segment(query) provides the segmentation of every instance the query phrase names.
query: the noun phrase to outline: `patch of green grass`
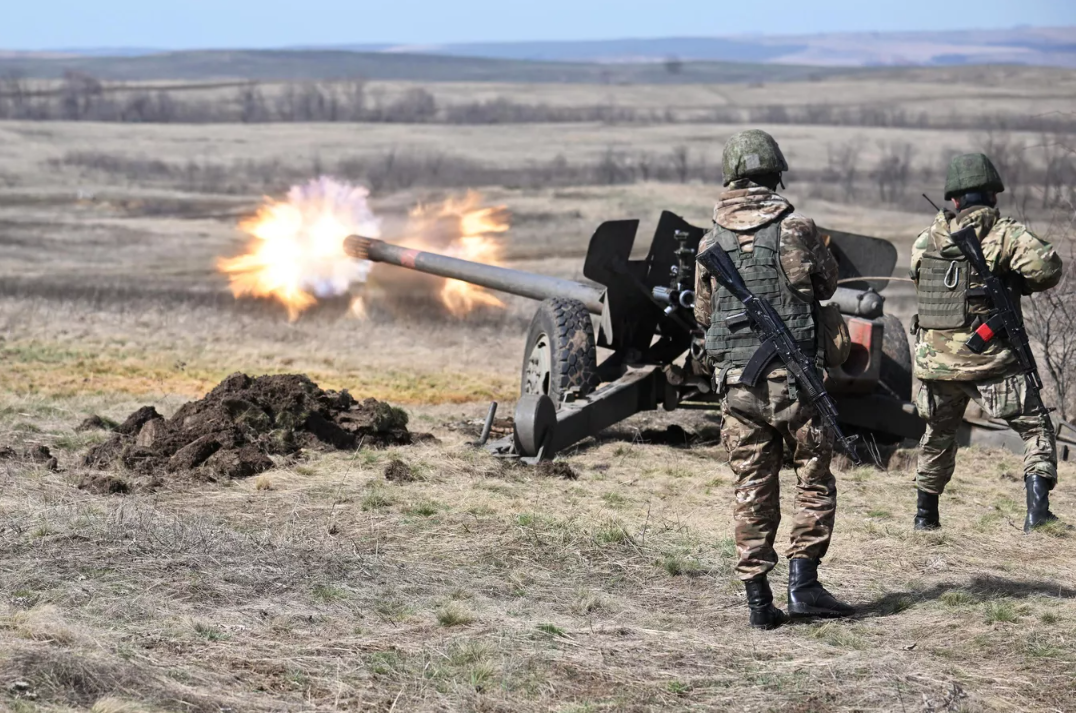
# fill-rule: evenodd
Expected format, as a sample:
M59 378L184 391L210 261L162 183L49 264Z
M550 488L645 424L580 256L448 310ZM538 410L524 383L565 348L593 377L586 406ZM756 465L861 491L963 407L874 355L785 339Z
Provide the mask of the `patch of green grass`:
M700 574L703 568L695 559L676 554L669 554L661 561L661 565L670 576L679 576L683 575L690 576Z
M383 652L375 652L369 655L366 659L366 665L370 672L376 676L388 677L406 670L406 660L398 651L385 651Z
M866 648L866 643L859 633L858 628L835 622L828 622L814 627L810 632L811 636L837 648L859 650Z
M1039 617L1039 619L1042 623L1050 625L1058 623L1060 621L1060 617L1056 614L1052 612L1043 612Z
M887 597L883 604L879 608L879 614L884 616L896 614L904 611L910 608L915 603L910 597L901 595Z
M1040 534L1056 538L1066 538L1071 536L1073 532L1068 524L1060 521L1053 521L1035 528L1034 532Z
M467 639L455 642L448 648L445 654L446 662L456 667L464 667L479 663L489 658L492 652L491 647L487 642L475 639Z
M985 615L987 623L1012 623L1018 621L1021 616L1011 601L1005 600L996 600L987 603L985 609Z
M516 516L516 523L522 527L531 527L535 525L537 521L537 516L533 513L522 513Z
M482 662L471 667L468 676L468 683L476 692L481 693L489 689L491 684L496 676L498 670L490 663L486 662Z
M1024 648L1028 655L1037 658L1058 659L1065 651L1053 641L1045 635L1037 632L1033 632L1027 637Z
M667 466L660 471L671 478L681 479L693 477L696 473L693 469L679 465L675 465L673 466Z
M31 532L31 536L37 538L43 538L56 533L56 531L47 523L43 523L35 527Z
M732 559L737 558L737 550L735 540L730 537L724 537L717 544L718 551L721 557L725 559Z
M623 526L618 523L609 523L595 532L594 538L597 543L604 545L619 544L630 540L630 537Z
M436 615L437 620L440 625L447 628L467 625L475 621L475 616L468 610L456 603L450 603L437 610Z
M363 499L361 505L363 511L370 511L388 508L394 503L393 497L377 488L366 495Z
M881 519L887 519L893 517L889 511L882 509L874 509L867 512L867 517Z
M847 476L852 482L860 483L868 481L874 476L874 469L869 466L863 466L855 469Z
M201 622L195 622L193 627L196 634L209 641L216 642L226 640L229 636L214 625Z
M390 597L378 599L374 607L374 611L383 619L391 623L399 623L409 618L413 613L412 607L405 602L395 597Z
M537 626L538 631L542 632L551 636L557 637L566 638L566 633L560 628L550 623L542 623Z
M981 532L994 530L1004 519L1004 516L999 512L995 512L986 514L980 517L974 525L974 529Z
M674 695L681 696L687 694L692 688L691 684L677 680L667 682L666 687L667 691Z
M433 500L419 502L407 509L406 513L410 515L422 517L430 517L447 508L448 507L443 504Z
M974 604L976 600L974 596L962 590L948 590L940 595L939 600L944 605L948 607L956 607Z
M1011 498L1007 497L1003 497L994 502L994 509L998 512L1010 516L1015 515L1021 508L1020 504Z
M348 593L342 589L331 585L323 584L315 584L312 589L312 594L313 598L319 601L327 603L343 600L348 598Z
M108 439L108 434L101 432L87 432L83 433L64 433L57 437L53 442L53 446L57 449L65 451L80 451L103 442Z
M610 492L602 494L601 498L609 507L617 509L622 508L629 503L628 499L616 492Z

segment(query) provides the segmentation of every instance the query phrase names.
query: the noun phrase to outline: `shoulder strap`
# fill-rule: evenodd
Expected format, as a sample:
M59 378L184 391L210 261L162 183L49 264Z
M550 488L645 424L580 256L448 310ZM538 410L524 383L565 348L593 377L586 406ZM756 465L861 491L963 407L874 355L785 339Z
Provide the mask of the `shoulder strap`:
M739 241L736 233L718 224L715 224L716 241L722 249L728 252L737 252L739 249Z
M756 250L760 249L767 250L772 253L777 253L780 239L783 216L764 226L755 234L754 243Z

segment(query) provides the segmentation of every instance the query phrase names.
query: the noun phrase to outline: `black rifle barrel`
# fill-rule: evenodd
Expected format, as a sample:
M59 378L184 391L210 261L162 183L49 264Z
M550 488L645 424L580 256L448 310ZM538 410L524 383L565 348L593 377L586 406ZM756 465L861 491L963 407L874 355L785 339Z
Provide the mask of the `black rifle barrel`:
M389 264L445 278L459 280L498 291L537 300L556 298L566 298L578 300L592 313L599 315L603 313L605 288L583 284L575 281L478 263L448 256L408 248L361 236L349 236L344 243L345 252L351 257Z

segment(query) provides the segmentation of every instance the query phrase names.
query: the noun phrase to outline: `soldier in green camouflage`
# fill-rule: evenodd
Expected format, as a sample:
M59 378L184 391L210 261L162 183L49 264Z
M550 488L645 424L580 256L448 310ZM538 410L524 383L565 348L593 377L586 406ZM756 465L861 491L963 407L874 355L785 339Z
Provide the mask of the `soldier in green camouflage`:
M1061 278L1061 261L1052 246L1015 220L1001 216L996 207L997 195L1005 189L996 168L984 154L968 154L954 157L948 170L945 198L953 201L955 212L943 210L913 244L910 273L916 284L918 306L915 374L922 382L916 406L927 427L921 442L917 473L918 503L914 526L918 531L940 528L939 497L954 473L957 447L956 434L969 400L975 400L991 417L1004 419L1025 442L1024 473L1028 510L1025 531L1055 519L1049 508L1049 493L1057 479L1056 441L1052 423L1033 394L1029 394L1014 354L1004 338L993 340L982 354L974 354L965 344L992 308L977 277L948 235L961 228L973 225L991 271L1007 280L1017 298L1055 286Z
M773 546L780 521L779 474L788 447L798 476L791 537L788 600L792 617L842 617L854 613L851 607L836 600L817 580L817 567L828 548L835 519L836 483L830 467L833 450L831 439L813 407L797 398L796 385L779 361L755 388L739 383L739 376L760 342L742 317L743 306L699 265L696 278L696 319L706 331L706 353L715 373L715 387L724 396L722 437L735 478L735 536L739 559L736 569L746 588L752 627L774 629L788 619L776 606L766 577L779 558ZM717 244L727 251L751 290L774 306L806 353L821 355L820 326L817 322L818 300L831 298L837 286L837 263L820 239L813 221L795 212L792 204L775 192L788 166L776 141L763 131L752 130L733 135L725 145L723 159L725 189L714 210L714 228L701 240L700 253Z

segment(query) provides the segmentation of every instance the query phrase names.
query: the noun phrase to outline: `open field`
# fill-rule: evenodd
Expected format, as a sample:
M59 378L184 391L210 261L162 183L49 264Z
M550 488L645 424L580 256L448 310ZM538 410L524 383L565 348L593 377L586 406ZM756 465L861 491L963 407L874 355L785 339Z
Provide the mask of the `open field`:
M646 414L563 456L576 481L499 463L466 444L491 399L510 413L533 302L509 298L506 308L451 319L425 304L375 306L366 322L347 316L347 299L329 301L290 324L278 304L233 300L213 262L242 251L246 238L234 226L268 195L326 172L373 186L371 204L391 238L414 206L479 187L487 204L505 204L514 216L503 246L508 266L578 279L588 238L603 219L640 218L643 249L663 208L707 225L718 183L721 142L743 125L554 123L478 126L436 124L308 123L194 125L0 121L0 445L16 452L0 459L0 711L192 711L425 710L1076 711L1076 538L1062 529L1024 536L1020 459L1006 452L964 451L938 533L913 533L914 491L908 453L898 454L888 470L841 470L838 533L824 567L826 583L861 610L852 621L795 625L766 635L747 629L742 587L732 578L731 483L713 413ZM223 484L177 479L124 495L100 495L75 487L87 473L80 455L108 434L74 429L91 413L117 421L146 403L169 415L234 372L307 374L320 384L406 407L413 431L430 431L440 443L283 457L262 476ZM1041 233L1067 240L1072 182L1041 183L1049 165L1043 139L1065 148L1067 135L934 129L787 125L768 124L792 162L788 193L798 208L828 227L891 238L902 255L933 213L917 193L941 194L941 162L951 152L1003 146L1033 186L1003 194L1004 207L1028 215ZM999 87L977 82L946 86L907 75L890 86L847 80L786 85L788 102L923 102L973 118L975 110L1002 111L1018 100L1043 111L1076 111L1062 95L1073 79L1030 73ZM757 86L563 87L461 83L429 87L442 102L501 98L579 106L605 100L649 106L782 103ZM1076 521L1075 469L1066 463L1052 502L1060 516ZM896 146L913 146L900 190L878 187ZM842 183L835 152L859 144L859 178ZM396 458L410 465L418 480L390 483L383 473ZM903 318L912 312L908 292L893 287L886 308ZM22 455L39 444L58 456L59 473ZM690 447L675 442L674 422L697 436ZM387 83L389 97L416 85ZM795 474L782 481L788 505Z

